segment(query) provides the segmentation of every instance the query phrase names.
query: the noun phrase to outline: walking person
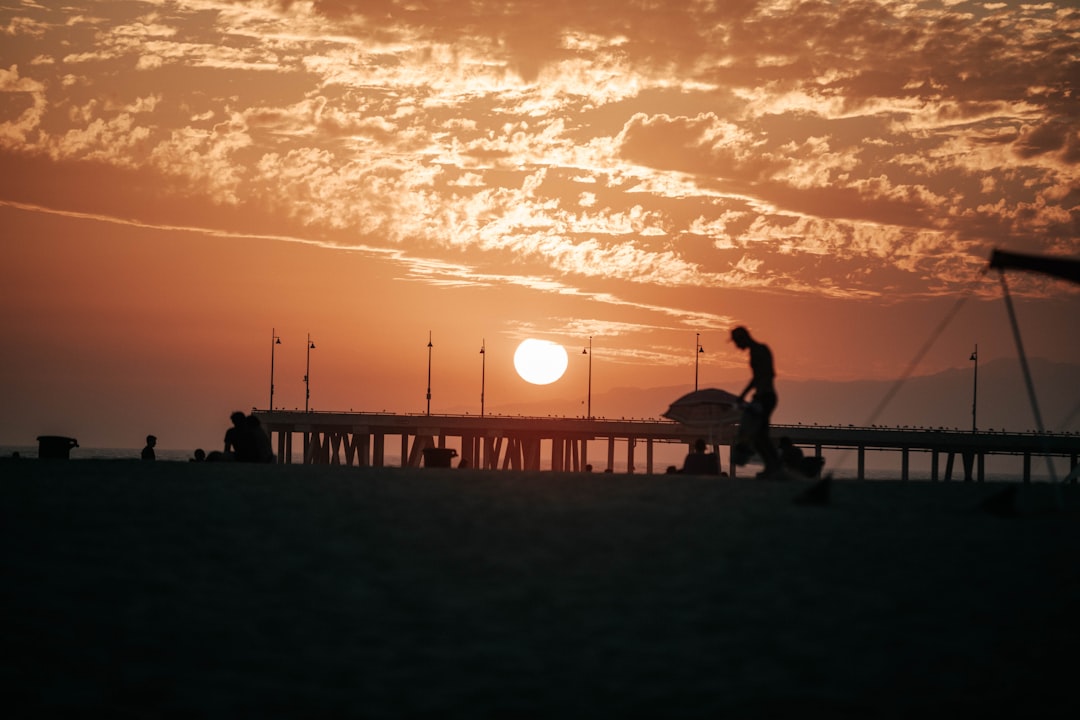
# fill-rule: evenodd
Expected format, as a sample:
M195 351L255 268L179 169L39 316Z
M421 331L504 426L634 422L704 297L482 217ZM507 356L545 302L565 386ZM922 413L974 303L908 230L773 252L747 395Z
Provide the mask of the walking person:
M759 477L780 477L782 469L778 453L769 436L769 427L771 415L777 404L778 399L774 384L775 372L772 353L768 346L755 340L744 326L737 326L731 332L731 339L740 350L749 350L752 377L745 389L738 395L742 401L751 390L755 390L751 403L759 415L757 426L749 440L753 448L761 457L765 466Z

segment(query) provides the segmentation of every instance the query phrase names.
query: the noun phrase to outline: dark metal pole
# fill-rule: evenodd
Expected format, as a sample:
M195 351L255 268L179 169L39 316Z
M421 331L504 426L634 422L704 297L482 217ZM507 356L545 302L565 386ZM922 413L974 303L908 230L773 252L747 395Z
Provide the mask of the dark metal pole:
M480 350L480 353L482 357L482 377L480 401L481 401L481 411L480 416L484 417L485 380L486 368L486 354L485 350L486 346L486 340L482 339L482 346Z
M972 404L972 432L973 434L977 432L977 419L976 415L977 407L977 389L978 367L978 347L976 343L973 353L972 353L970 358L974 363L973 401Z
M698 390L699 382L699 356L704 352L703 348L700 344L700 333L696 333L695 350L695 382L694 387L696 392Z
M268 409L272 411L273 410L274 382L274 354L276 344L281 344L280 338L276 334L276 329L272 329L272 347L270 377L270 396Z
M309 412L310 386L310 350L316 348L310 337L310 333L308 333L307 340L307 353L306 372L304 379L306 388L305 393L305 412Z
M431 369L432 351L433 345L431 339L431 332L429 329L429 343L427 344L428 352L428 366L427 389L426 397L427 401L427 409L426 414L430 416L431 386Z
M591 388L592 366L593 351L592 338L590 335L589 342L589 358L588 387L587 410L587 418L591 420Z

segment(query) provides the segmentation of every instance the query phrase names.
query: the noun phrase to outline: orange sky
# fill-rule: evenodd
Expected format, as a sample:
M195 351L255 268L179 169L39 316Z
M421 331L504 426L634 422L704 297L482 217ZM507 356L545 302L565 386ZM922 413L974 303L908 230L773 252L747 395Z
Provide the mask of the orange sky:
M580 350L594 337L593 397L624 388L693 386L695 333L701 333L700 383L738 391L746 381L746 358L726 342L728 328L740 322L773 347L780 375L781 421L814 421L783 416L783 379L897 379L959 301L966 301L915 370L919 375L965 367L976 342L983 362L1017 357L996 274L982 275L992 248L1080 257L1080 129L1076 120L1080 14L1065 3L881 2L575 2L431 0L67 2L61 8L27 0L0 8L0 344L0 444L31 444L38 433L71 434L88 446L137 446L152 431L166 449L214 444L233 410L267 406L272 328L283 338L275 353L276 405L304 407L305 336L312 335L312 408L424 412L428 331L433 332L433 412L479 412L481 342L486 343L486 404L493 412L549 404L551 414L581 414L589 365ZM1029 356L1080 365L1080 288L1018 272L1009 276ZM512 349L530 335L563 343L571 364L563 380L541 389L513 374Z

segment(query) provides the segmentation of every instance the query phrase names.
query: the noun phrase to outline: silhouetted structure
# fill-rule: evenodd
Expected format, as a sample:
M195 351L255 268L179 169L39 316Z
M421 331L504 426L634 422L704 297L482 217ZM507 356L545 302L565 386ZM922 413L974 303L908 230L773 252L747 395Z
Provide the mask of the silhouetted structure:
M1080 283L1080 260L1076 259L1053 256L1045 256L1015 253L994 249L989 262L989 267L1003 271L1007 269L1016 269L1036 272L1049 275L1076 283Z
M77 439L61 436L38 436L39 449L38 456L39 459L69 459L70 450L75 447L79 447Z
M302 457L305 464L334 464L385 467L391 447L401 447L397 461L403 467L421 467L423 448L453 445L474 469L540 470L544 465L554 471L582 471L591 463L597 473L606 465L587 451L590 444L604 445L609 469L622 452L627 467L643 465L646 473L654 472L653 449L665 443L692 444L702 432L668 420L603 419L495 416L427 416L420 413L403 415L356 412L307 412L255 411L270 436L279 462L290 463ZM931 480L955 480L953 468L963 458L964 480L984 481L985 459L996 456L1019 455L1023 461L1022 480L1030 482L1032 458L1046 456L1064 457L1071 469L1080 464L1080 437L1074 434L996 433L944 429L783 425L783 433L806 450L810 460L827 449L851 450L855 457L854 477L865 480L867 461L871 456L894 455L898 458L898 479L907 480L912 456L929 454ZM738 425L733 423L720 427L710 443L729 448L730 477L739 476L735 460Z

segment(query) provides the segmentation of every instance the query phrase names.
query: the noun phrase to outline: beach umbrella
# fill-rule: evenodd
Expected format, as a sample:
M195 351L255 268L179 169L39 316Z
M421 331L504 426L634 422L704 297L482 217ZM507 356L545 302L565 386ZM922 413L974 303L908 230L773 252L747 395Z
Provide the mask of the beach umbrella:
M738 422L743 412L743 402L736 396L724 390L713 388L705 388L688 393L673 402L663 416L691 428L700 429L709 433L710 437L714 437L722 426L729 425Z

